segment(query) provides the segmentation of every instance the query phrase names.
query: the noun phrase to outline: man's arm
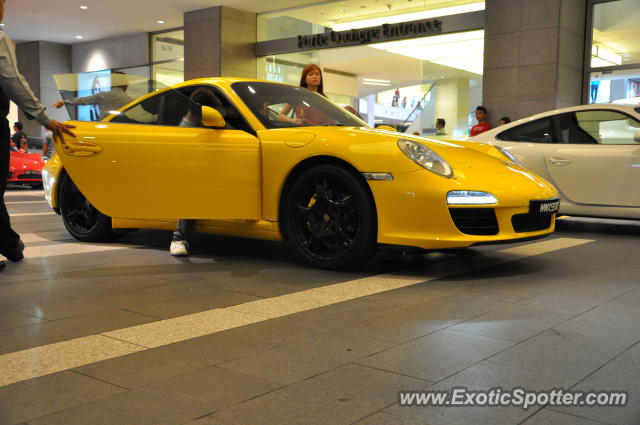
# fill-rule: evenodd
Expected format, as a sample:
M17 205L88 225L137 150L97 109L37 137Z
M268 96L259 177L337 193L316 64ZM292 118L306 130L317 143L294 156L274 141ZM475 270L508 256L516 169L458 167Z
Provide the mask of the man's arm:
M77 106L95 105L99 103L100 98L98 94L90 96L73 98L62 101L65 104ZM56 103L57 107L60 102Z
M41 124L47 126L51 120L45 112L45 108L39 101L30 88L26 81L17 68L15 55L13 49L12 43L4 34L0 34L0 87L3 91L11 100L17 104L20 109L34 118Z

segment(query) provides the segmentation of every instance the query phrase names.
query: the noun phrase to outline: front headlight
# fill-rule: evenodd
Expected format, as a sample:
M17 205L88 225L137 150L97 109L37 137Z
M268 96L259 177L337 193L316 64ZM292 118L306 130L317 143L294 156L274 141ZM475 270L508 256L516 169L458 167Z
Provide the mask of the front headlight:
M494 146L499 152L513 163L518 166L522 168L526 168L513 154L506 149L503 148L499 146Z
M422 144L414 141L404 139L400 139L397 143L401 151L410 159L427 170L446 178L450 178L453 176L453 172L449 164L440 156L436 152Z

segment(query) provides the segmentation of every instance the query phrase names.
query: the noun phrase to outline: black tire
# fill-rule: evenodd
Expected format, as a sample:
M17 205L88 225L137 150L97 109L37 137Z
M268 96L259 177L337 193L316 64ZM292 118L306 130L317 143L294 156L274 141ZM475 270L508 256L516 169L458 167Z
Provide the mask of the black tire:
M65 174L60 184L59 197L59 207L63 222L67 230L75 239L85 242L105 242L114 240L117 236L112 227L112 222L111 218L99 212L84 196L79 190L69 176Z
M326 164L313 167L302 173L289 187L285 194L281 216L282 230L286 240L293 252L306 263L319 268L335 270L349 269L360 265L369 259L377 250L377 216L374 202L366 184L353 173L339 166Z

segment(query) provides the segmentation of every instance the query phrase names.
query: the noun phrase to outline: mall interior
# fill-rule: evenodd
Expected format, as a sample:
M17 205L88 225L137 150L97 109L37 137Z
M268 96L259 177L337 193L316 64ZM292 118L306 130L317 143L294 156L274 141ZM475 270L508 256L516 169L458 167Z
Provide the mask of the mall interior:
M640 425L640 0L136 0L4 1L0 49L0 108L8 97L9 159L4 200L10 224L0 208L0 337L0 425ZM42 105L48 118L32 114Z

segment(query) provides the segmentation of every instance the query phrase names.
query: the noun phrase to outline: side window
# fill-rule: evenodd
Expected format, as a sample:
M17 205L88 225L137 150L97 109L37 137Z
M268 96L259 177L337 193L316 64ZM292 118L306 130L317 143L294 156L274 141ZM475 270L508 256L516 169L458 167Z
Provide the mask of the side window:
M556 116L560 138L560 143L573 144L597 144L598 142L596 138L585 127L580 125L578 121L575 113L566 113Z
M216 109L221 113L227 124L226 129L234 129L241 130L253 133L251 128L233 105L216 88L209 86L191 86L167 92L165 98L165 104L161 120L161 125L174 126L182 126L197 127L201 126L201 116L200 111L202 106L208 106Z
M575 120L580 129L587 133L597 143L605 145L633 145L637 144L635 137L640 130L640 123L635 119L620 112L609 110L597 110L593 111L581 111L575 113Z
M547 117L523 124L505 131L501 133L497 136L498 140L522 142L545 143L556 143L553 131L553 125L551 117Z
M163 97L162 95L156 95L136 104L115 117L110 121L114 123L126 123L137 124L158 125L159 123L159 118Z

